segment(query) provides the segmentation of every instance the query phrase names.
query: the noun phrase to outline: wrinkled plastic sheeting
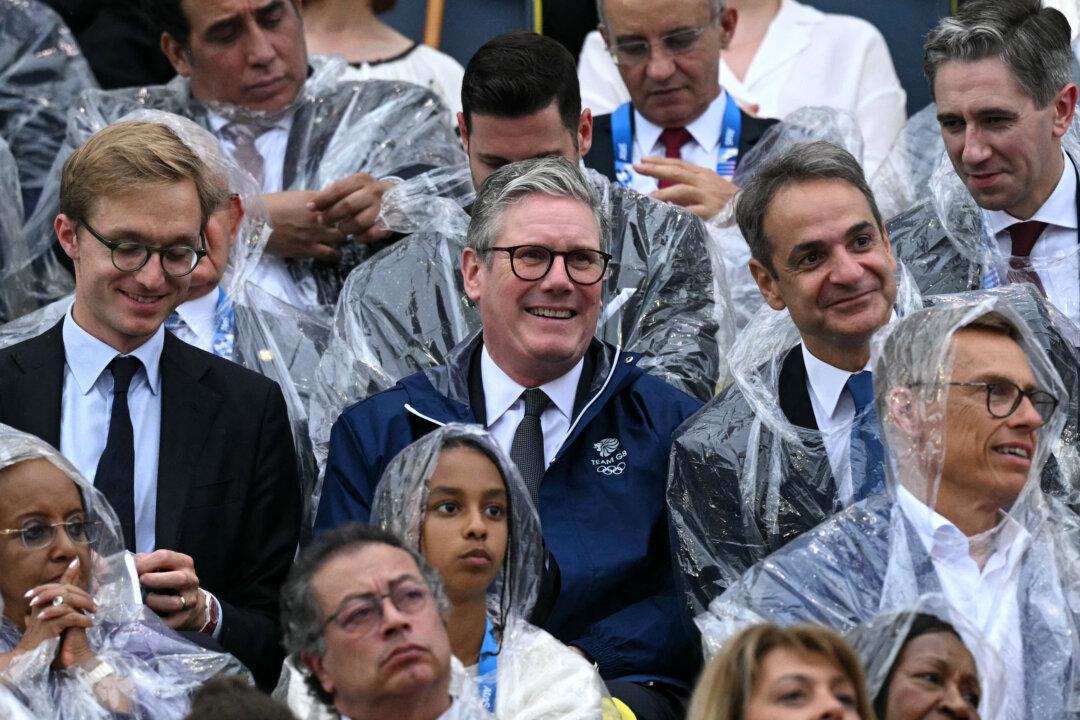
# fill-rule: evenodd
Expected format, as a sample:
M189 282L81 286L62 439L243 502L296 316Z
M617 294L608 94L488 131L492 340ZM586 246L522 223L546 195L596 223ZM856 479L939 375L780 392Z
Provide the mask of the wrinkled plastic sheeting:
M371 522L401 538L406 545L420 552L422 533L428 507L429 484L445 445L455 442L466 443L495 463L507 489L510 524L507 549L501 571L488 590L488 614L497 627L505 626L511 614L527 619L531 613L540 587L544 561L543 541L539 519L516 465L481 426L450 423L425 435L405 448L390 461L378 482L372 502Z
M938 122L936 105L932 103L908 119L885 159L871 178L871 187L883 218L889 219L925 199L929 192L931 177L942 161L948 162Z
M4 140L0 136L0 275L7 262L6 258L14 254L18 254L22 245L22 234L23 214L20 196L18 169L13 156ZM9 311L5 298L6 293L0 291L0 323L9 317Z
M299 669L295 658L290 656L286 659L278 684L272 694L274 698L286 704L297 720L338 720L343 717L333 708L323 704L308 688L305 678L308 671ZM451 655L449 693L454 703L453 710L450 714L455 720L494 720L495 716L487 712L479 698L479 691L475 681L457 658Z
M857 498L884 492L885 487L867 486L864 471L868 458L861 442L850 442L851 496L842 497L822 432L801 427L788 419L776 400L785 391L781 380L788 355L800 352L801 337L787 310L777 312L765 306L743 330L731 351L732 384L687 422L673 442L667 496L677 578L692 614L700 614L713 598L735 582L753 564L824 521ZM921 307L922 300L902 265L898 271L896 310L901 317ZM851 425L835 429L837 435L851 436Z
M910 609L886 612L858 625L848 632L845 638L858 653L864 669L867 692L872 701L882 694L887 698L891 685L899 676L895 673L908 642L931 632L950 632L938 624L943 623L951 627L974 663L979 684L979 710L982 717L992 717L994 709L1000 707L1003 700L1006 670L1000 655L982 635L938 593L919 598ZM920 624L924 627L940 628L914 636L920 629Z
M739 187L743 187L762 165L797 145L818 141L827 141L845 149L858 161L862 161L864 143L861 132L853 115L848 111L824 107L805 107L791 113L781 122L769 127L750 151L741 159L732 182ZM726 284L731 298L736 327L741 331L765 303L747 266L751 257L750 248L734 220L735 202L729 202L707 225L714 265L724 268Z
M177 636L150 610L142 604L137 577L129 571L119 521L105 499L68 461L42 440L0 424L0 470L33 459L44 459L70 478L82 498L87 520L97 523L99 538L91 545L89 591L97 605L92 627L86 630L87 641L97 657L112 666L120 679L131 684L132 713L124 717L180 720L187 714L189 697L203 682L219 674L247 674L242 665L230 655L206 651ZM82 681L53 668L60 641L55 637L16 657L0 675L0 685L12 688L35 717L68 720L116 717L100 706L91 691ZM19 643L21 632L5 617L0 618L0 652L8 652Z
M18 165L22 191L21 199L26 213L32 209L63 138L67 109L78 94L86 88L97 87L97 83L71 32L52 8L37 0L0 0L0 136L11 145Z
M612 259L601 289L602 310L596 335L643 356L637 365L696 397L708 399L727 373L726 354L734 337L734 322L723 274L714 270L701 221L688 212L618 187L592 171L588 176L612 219ZM324 468L331 425L348 405L390 387L407 375L443 364L448 351L481 328L478 310L465 294L459 266L466 235L444 233L441 228L428 228L394 244L354 270L345 283L334 319L333 336L318 369L317 386L311 409L312 441L320 467Z
M380 209L379 222L390 231L403 234L412 234L426 228L438 229L445 234L463 236L467 234L469 217L464 208L470 207L476 198L470 170L466 163L432 170L398 183L384 194Z
M906 416L922 419L918 435L905 436L889 417L881 419L886 441L887 495L877 495L852 506L755 564L696 618L707 652L713 653L750 621L774 622L783 626L806 622L820 623L844 633L884 612L909 610L922 596L944 591L928 550L923 545L908 512L928 514L935 504L945 451L947 385L952 375L952 338L957 329L988 312L997 311L1017 324L1036 386L1062 398L1065 388L1022 317L1011 309L1011 296L1001 290L986 290L949 304L914 312L876 335L873 342L875 396L879 405L898 387L905 393ZM1028 479L1007 514L1032 536L1019 564L1017 600L1023 667L1009 670L1024 673L1027 718L1064 717L1077 710L1076 629L1080 598L1075 591L1080 553L1080 517L1040 489L1042 468L1065 421L1060 408L1036 433L1037 440ZM970 539L991 554L1004 534L990 532ZM901 487L916 498L909 512L897 500ZM965 617L983 637L995 637L966 613ZM1005 650L995 640L994 649L1005 657ZM987 617L997 619L1001 612L991 610Z

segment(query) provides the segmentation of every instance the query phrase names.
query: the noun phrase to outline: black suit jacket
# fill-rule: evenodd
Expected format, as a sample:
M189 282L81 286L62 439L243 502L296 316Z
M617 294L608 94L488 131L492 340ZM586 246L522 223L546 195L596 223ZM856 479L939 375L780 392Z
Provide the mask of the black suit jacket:
M593 138L590 150L583 159L585 165L605 175L610 181L615 182L615 157L611 125L611 114L595 116L593 127ZM746 153L759 141L766 130L780 121L773 119L753 117L740 110L742 121L739 143L739 159L744 158Z
M277 624L280 588L294 556L299 532L301 501L294 450L283 394L277 384L249 370L188 345L167 332L162 353L161 431L155 536L156 546L192 556L201 586L214 594L223 606L221 645L247 665L264 688L274 687L283 659ZM61 322L43 334L0 351L0 421L40 437L58 448L60 443L61 401L65 360Z

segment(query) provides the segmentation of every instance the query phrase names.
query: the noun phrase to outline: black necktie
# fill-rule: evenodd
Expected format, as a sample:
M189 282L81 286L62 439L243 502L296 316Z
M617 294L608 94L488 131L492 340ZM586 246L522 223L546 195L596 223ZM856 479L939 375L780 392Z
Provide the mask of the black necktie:
M519 468L534 505L538 508L538 495L540 483L545 470L544 441L540 416L551 401L544 392L538 388L530 388L521 393L525 403L525 413L515 432L510 452L511 458Z
M105 496L119 519L127 550L134 551L135 541L134 475L135 465L134 438L128 403L128 391L132 378L142 364L137 358L118 356L110 362L108 367L114 378L112 411L106 446L97 466L94 482L95 487Z

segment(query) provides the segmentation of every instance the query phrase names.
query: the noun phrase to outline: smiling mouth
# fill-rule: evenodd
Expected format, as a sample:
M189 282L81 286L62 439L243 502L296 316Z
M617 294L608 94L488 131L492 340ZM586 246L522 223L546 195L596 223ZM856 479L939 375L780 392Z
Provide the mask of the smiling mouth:
M530 308L527 312L533 316L552 319L569 319L575 316L577 313L571 310L561 309L537 308Z
M1030 460L1031 456L1030 451L1024 448L1008 446L1010 447L1000 447L994 448L994 452L999 454L1017 457L1021 458L1025 460Z
M161 299L161 296L151 296L134 294L126 291L120 290L123 295L137 303L149 305L154 303Z

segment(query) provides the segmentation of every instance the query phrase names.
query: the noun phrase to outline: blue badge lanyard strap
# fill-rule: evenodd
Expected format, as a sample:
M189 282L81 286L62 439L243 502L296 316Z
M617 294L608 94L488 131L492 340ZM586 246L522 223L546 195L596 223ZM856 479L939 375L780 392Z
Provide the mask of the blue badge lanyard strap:
M489 712L495 712L498 655L500 648L489 616L486 620L485 633L478 660L477 673L479 688L482 701Z
M215 311L216 324L213 338L212 351L216 356L232 359L235 349L235 312L232 302L221 287L218 288L219 295Z
M633 111L631 103L627 102L615 110L612 115L612 132L616 181L624 187L629 187L633 176ZM729 181L734 175L738 161L742 118L740 110L729 94L726 98L718 152L716 173Z

